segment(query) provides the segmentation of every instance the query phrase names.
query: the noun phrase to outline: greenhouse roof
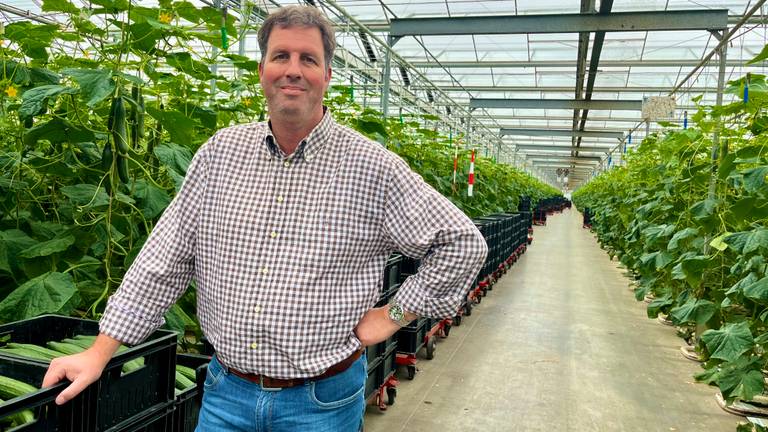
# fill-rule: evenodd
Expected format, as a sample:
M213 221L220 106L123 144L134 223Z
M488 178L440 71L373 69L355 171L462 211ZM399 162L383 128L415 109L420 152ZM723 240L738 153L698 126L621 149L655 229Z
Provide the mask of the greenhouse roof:
M443 115L455 129L467 129L462 122L471 112L475 132L471 147L492 142L486 149L502 160L550 175L560 166L571 169L572 186L587 179L591 174L621 160L620 141L634 146L647 134L640 108L645 97L666 95L679 86L674 95L677 108L673 116L662 120L682 123L685 111L696 111L695 96L704 95L699 104L716 104L719 62L716 54L687 80L683 81L720 42L711 30L734 27L755 3L750 1L678 0L567 1L497 0L260 0L254 2L263 14L286 4L316 4L337 24L338 51L334 71L336 81L365 88L355 95L366 104L380 107L387 37L401 35L389 43L396 55L391 58L390 79L393 84L388 114L426 110ZM727 46L725 81L741 78L746 72L765 73L765 63L744 66L765 47L768 35L763 19L765 10L761 7L732 37ZM18 10L47 19L57 18L41 11L42 0L13 0L0 3L7 22L20 19ZM245 42L244 53L258 59L259 53L254 34ZM221 1L215 4L225 4L234 12L240 9L239 0ZM591 131L615 132L610 136L595 136ZM657 123L650 122L650 133L661 128ZM573 102L585 100L603 102L585 105ZM191 2L214 6L214 0ZM725 94L725 104L737 96ZM155 5L156 1L142 1L140 5ZM683 16L675 16L671 11L685 11ZM556 130L556 136L541 130ZM633 130L631 139L623 136Z

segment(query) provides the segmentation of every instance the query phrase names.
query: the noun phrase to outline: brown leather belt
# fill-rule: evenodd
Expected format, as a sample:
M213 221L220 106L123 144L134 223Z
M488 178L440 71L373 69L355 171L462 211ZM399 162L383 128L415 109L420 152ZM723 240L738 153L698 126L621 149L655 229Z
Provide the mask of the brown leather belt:
M292 387L302 385L308 381L313 381L331 377L344 371L350 367L360 357L364 350L364 348L352 353L349 357L330 367L322 374L314 377L306 378L281 379L268 377L262 375L245 373L231 368L227 368L230 373L247 380L260 385L264 389L279 389Z

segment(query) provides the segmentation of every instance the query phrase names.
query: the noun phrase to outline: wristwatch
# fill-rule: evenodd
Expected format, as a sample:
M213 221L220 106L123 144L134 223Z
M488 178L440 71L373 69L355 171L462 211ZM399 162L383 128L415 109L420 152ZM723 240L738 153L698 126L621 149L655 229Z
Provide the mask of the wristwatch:
M402 306L398 302L393 299L389 304L388 315L390 319L401 327L406 327L411 321L406 318L406 313Z

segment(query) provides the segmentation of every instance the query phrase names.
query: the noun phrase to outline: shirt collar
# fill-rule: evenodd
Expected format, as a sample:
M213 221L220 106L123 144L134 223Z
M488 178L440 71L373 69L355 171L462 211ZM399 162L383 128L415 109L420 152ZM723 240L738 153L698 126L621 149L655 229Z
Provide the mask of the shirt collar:
M318 154L326 143L335 124L329 109L323 105L324 114L321 120L309 134L300 142L298 147L291 156L293 159L302 158L307 162L311 162L315 160ZM277 144L271 128L271 120L267 124L267 130L265 138L265 149L269 157L283 157L284 154Z

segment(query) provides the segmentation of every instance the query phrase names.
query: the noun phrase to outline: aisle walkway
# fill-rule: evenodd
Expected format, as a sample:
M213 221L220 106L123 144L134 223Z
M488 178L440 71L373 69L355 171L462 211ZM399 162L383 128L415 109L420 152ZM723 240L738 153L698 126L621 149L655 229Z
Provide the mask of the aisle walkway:
M723 412L715 403L715 388L695 383L692 377L701 367L679 355L680 341L673 328L645 318L645 303L636 302L616 261L611 262L590 232L581 228L581 215L575 209L549 217L548 226L535 228L534 243L460 327L453 328L448 338L440 340L433 360L424 360L422 351L417 376L408 382L403 369L398 374L401 380L396 403L383 413L371 405L367 409L365 432L570 431L716 431L733 432L740 418Z

